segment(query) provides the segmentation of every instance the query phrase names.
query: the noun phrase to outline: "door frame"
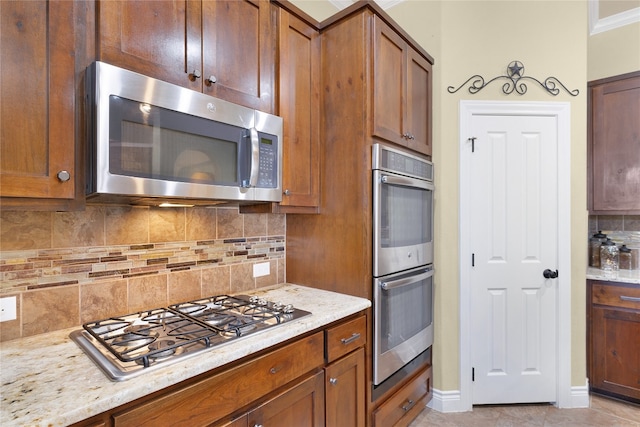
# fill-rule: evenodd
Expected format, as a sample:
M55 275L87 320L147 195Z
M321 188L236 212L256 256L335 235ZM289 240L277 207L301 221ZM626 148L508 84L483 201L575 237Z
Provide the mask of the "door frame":
M461 100L459 108L459 263L460 285L459 311L460 331L460 411L471 411L473 404L473 391L471 374L472 367L470 334L471 330L470 317L471 298L470 285L471 263L471 249L469 240L463 237L470 234L469 214L471 216L470 197L470 175L471 143L467 138L472 137L471 132L472 117L479 115L540 115L557 117L558 153L558 271L557 319L558 323L556 357L557 374L556 391L557 400L554 405L561 408L571 407L571 171L571 119L570 102L521 102L499 101L471 101Z

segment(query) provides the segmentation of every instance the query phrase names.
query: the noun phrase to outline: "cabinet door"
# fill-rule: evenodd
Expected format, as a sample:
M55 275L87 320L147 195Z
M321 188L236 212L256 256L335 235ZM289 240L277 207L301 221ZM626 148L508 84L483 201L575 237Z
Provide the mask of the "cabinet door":
M430 63L413 49L408 48L407 53L408 66L407 67L408 76L407 81L407 129L410 134L408 141L409 148L427 155L432 155L432 113L431 109L432 101L432 68Z
M55 199L68 199L63 203L72 203L76 193L76 188L82 181L76 182L76 98L75 89L76 55L80 56L80 52L76 51L75 29L78 5L67 1L4 1L0 2L0 45L2 61L2 76L0 84L0 193L4 209L14 202L11 198L29 198L33 200L53 201L53 208L59 207Z
M366 415L365 410L365 371L364 349L360 348L328 366L325 371L326 427L348 426L355 427L364 427Z
M324 426L324 372L320 372L285 391L248 414L248 426L285 426L308 427L319 427Z
M280 80L279 113L284 122L283 183L284 195L280 206L294 206L315 207L319 206L319 146L320 130L319 126L320 112L319 87L320 57L320 39L318 31L281 8L279 27L279 48Z
M404 146L408 146L406 115L405 109L406 103L405 96L407 89L407 75L406 64L407 46L405 41L390 27L383 22L376 16L374 20L374 63L372 96L373 122L373 135Z
M267 0L233 0L227 1L218 0L202 2L202 37L203 71L202 79L205 85L204 92L229 101L271 113L274 109L275 65L275 40L276 30L275 7Z
M640 213L640 145L640 73L634 73L634 77L611 81L590 87L590 103L591 107L590 124L590 210L596 212Z
M640 403L640 289L632 285L628 286L607 285L596 282L590 282L591 306L589 320L590 365L589 380L591 388L597 391L613 393L620 397L626 397Z
M152 77L198 91L202 91L202 78L195 78L194 69L201 73L201 2L191 0L121 1L101 0L96 5L98 20L98 60Z

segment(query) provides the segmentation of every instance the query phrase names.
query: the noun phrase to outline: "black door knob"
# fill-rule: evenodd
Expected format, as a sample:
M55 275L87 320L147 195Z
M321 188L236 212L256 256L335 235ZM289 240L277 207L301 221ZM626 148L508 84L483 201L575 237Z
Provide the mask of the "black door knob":
M549 269L545 269L543 273L544 278L549 279L554 279L558 277L558 270L554 271L553 271Z

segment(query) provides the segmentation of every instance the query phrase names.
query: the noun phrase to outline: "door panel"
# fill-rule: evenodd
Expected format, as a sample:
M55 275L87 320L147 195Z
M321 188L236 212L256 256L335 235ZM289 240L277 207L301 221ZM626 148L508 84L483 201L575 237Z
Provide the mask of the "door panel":
M471 244L474 264L471 274L471 315L472 365L474 369L473 404L541 402L556 401L556 280L543 278L543 271L548 268L555 270L558 264L558 191L556 118L541 116L487 116L474 116L472 123L476 139L471 160Z

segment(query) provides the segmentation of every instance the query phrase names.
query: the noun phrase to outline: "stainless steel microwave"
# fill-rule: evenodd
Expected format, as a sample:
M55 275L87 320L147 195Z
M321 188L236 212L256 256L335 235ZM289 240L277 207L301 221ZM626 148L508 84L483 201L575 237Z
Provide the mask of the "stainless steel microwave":
M87 69L86 84L87 128L88 132L86 193L88 202L109 202L150 205L166 202L194 204L215 204L219 202L277 202L282 200L282 118L263 112L235 104L101 62L95 62Z

